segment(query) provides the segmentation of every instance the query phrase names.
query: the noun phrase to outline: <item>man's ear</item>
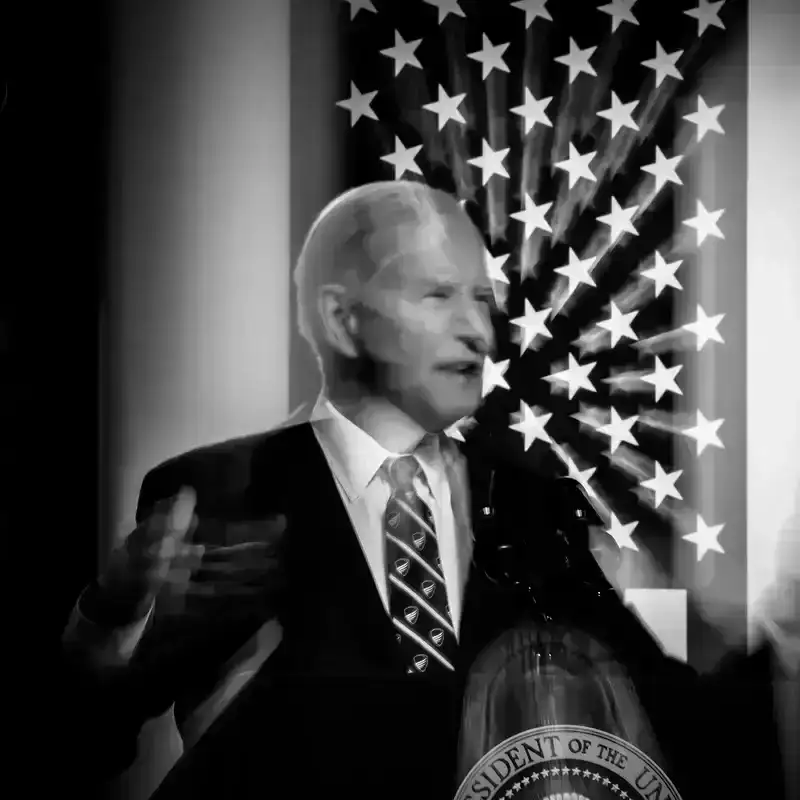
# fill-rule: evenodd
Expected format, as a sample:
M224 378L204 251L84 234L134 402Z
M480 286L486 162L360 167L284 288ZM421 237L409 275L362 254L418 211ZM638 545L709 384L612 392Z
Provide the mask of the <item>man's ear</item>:
M351 297L346 287L338 284L330 284L321 286L318 293L318 311L324 333L328 344L338 352L346 357L355 358L359 352L357 344L358 328L358 320L355 314Z

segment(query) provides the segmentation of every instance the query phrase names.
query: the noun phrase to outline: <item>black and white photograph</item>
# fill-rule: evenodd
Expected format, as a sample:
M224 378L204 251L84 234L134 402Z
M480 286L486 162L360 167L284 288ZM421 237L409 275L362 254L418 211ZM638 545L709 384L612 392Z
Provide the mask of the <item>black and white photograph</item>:
M8 577L5 661L25 679L6 681L7 705L22 699L23 721L6 725L23 756L9 760L18 793L108 799L689 800L800 799L800 173L800 4L784 0L89 0L83 3L17 4L0 22L0 195L4 212L0 339L5 357L3 522Z

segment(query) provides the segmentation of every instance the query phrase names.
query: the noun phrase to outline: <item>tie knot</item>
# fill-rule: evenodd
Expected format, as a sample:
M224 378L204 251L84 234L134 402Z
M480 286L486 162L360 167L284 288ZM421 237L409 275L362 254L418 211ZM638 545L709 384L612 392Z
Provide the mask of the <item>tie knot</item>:
M413 488L413 481L420 471L420 464L416 457L412 455L405 455L392 459L388 459L388 472L390 479L395 486L402 491L411 491Z

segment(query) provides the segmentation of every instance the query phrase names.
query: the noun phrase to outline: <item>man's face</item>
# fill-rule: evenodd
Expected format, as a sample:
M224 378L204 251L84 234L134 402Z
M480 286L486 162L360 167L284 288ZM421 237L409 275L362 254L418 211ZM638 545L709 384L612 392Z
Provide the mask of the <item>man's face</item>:
M483 359L493 348L494 338L490 315L493 298L491 284L485 270L483 243L465 215L454 214L426 225L406 225L384 235L383 247L399 255L381 269L362 289L359 319L359 338L370 367L370 391L387 399L429 431L441 430L475 411L481 400Z

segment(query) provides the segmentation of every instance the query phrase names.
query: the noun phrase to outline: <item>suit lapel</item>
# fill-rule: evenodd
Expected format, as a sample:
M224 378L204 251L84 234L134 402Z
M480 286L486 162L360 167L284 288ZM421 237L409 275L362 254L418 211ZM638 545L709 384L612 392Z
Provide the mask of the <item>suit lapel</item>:
M461 443L453 450L459 453L458 468L454 480L459 490L453 493L454 500L458 496L459 503L454 502L459 540L459 554L464 560L462 564L463 585L460 641L463 666L467 666L474 658L477 640L475 636L477 625L483 615L481 609L485 587L480 571L476 568L473 558L475 527L479 523L483 509L489 503L487 490L489 470L481 459L477 458L469 446Z
M446 474L450 491L450 499L456 539L456 550L462 613L461 618L463 622L463 604L470 573L473 547L472 524L472 512L470 508L471 491L469 474L466 460L457 448L447 442L442 450Z
M345 669L353 665L347 663L354 652L384 662L395 653L394 628L386 614L364 554L326 459L309 422L301 422L276 434L282 439L278 447L265 445L255 457L250 493L254 498L276 496L282 496L288 523L284 554L288 580L287 601L282 615L285 639L292 639L294 629L302 633L292 643L295 650L306 651L314 647L315 640L338 654L340 666Z

